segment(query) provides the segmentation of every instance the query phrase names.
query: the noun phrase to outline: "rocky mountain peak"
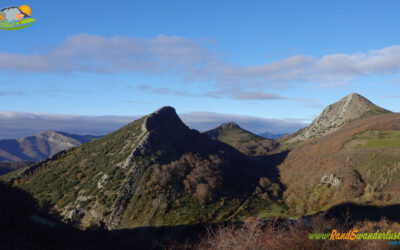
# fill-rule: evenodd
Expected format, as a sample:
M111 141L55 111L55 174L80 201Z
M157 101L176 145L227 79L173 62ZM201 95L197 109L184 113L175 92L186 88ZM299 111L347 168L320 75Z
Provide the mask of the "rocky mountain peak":
M349 121L363 117L367 115L374 115L386 113L391 112L378 106L377 106L367 99L357 93L353 93L346 96L337 102L332 104L325 108L321 114L307 127L299 131L295 136L288 140L288 142L302 141L308 139L325 135L330 133L338 129L343 125Z
M33 136L40 137L48 137L53 136L58 133L54 132L56 131L49 130L45 130L47 131L43 131L36 134Z
M162 107L151 114L149 115L152 116L163 115L167 115L176 116L177 115L176 112L175 108L174 108L170 106L164 106Z
M159 109L148 116L145 123L145 126L148 131L152 131L156 130L160 131L175 130L183 128L187 128L187 127L181 120L177 114L174 108L169 106L166 106Z
M69 147L76 146L81 144L81 142L71 137L66 136L61 133L56 132L51 130L47 130L47 131L40 132L36 134L32 137L27 137L33 140L35 140L40 139L45 140L49 143L57 144L56 145L56 146L63 145L62 147L68 148Z
M241 129L239 125L237 123L233 122L229 122L227 123L223 123L221 126L221 128L226 129L235 129L233 128L237 129Z
M345 97L345 98L348 97L354 98L355 97L359 97L363 98L367 100L366 98L355 92L352 93Z

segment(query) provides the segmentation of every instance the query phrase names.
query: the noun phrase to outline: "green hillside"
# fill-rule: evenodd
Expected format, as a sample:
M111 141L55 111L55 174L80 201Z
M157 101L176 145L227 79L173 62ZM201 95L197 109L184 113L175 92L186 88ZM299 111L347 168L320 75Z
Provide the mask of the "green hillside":
M4 177L10 183L27 191L35 197L43 209L60 214L64 220L84 228L96 225L105 225L108 229L126 228L155 225L178 225L239 219L251 215L266 217L270 215L285 214L285 206L276 201L280 193L280 186L267 178L265 169L258 165L257 161L252 160L228 145L209 138L183 124L173 108L165 107L148 116L142 118L100 139L84 144L80 147L61 152L46 160L21 171L17 171Z
M214 129L205 132L203 133L211 138L218 140L232 146L241 152L247 155L252 156L261 156L269 154L273 150L277 148L280 145L273 140L272 140L261 137L241 128L235 123L226 123Z

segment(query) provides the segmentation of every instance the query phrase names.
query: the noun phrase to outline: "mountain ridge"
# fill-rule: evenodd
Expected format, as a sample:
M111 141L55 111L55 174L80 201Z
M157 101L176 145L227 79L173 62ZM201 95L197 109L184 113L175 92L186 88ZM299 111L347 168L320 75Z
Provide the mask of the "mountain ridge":
M6 139L0 140L0 161L6 161L10 162L19 161L34 161L34 162L42 160L56 153L69 148L80 145L94 139L99 138L98 136L69 134L65 132L57 132L50 130L46 130L33 135L34 136L22 137L15 139Z

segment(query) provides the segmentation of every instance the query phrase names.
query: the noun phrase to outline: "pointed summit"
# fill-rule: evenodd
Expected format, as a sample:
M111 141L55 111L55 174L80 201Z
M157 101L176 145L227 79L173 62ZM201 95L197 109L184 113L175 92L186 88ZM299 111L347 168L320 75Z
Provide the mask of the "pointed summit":
M151 114L147 116L145 124L145 126L148 131L157 130L165 131L170 130L188 129L188 128L182 121L177 114L174 108L169 106L164 106Z
M177 117L176 109L170 106L165 106L163 107L162 107L151 114L150 113L149 117L154 116L164 116Z
M224 128L237 129L241 129L241 128L237 123L233 122L229 122L227 123L223 123L220 127Z
M43 131L38 133L33 136L35 136L39 137L40 136L50 136L55 134L57 133L51 130L45 130L47 131Z
M337 102L328 106L323 111L309 126L297 132L293 137L288 140L288 142L293 142L306 140L312 138L322 136L331 133L350 121L356 119L371 115L376 115L385 113L389 113L391 112L378 106L377 106L370 101L366 98L362 96L357 93L353 93L346 96Z

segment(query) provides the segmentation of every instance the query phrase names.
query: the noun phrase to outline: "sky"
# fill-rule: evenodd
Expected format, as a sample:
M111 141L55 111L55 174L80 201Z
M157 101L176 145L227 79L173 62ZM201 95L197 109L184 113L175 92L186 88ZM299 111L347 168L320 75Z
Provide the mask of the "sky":
M39 118L70 117L91 117L94 121L106 116L121 123L127 117L136 117L150 113L163 106L170 105L196 129L205 130L218 123L230 119L253 131L293 132L311 121L328 105L353 92L361 94L376 104L399 113L400 87L400 34L399 1L250 1L193 1L160 1L62 1L12 1L2 0L0 8L25 4L31 7L33 17L39 21L34 26L18 31L0 31L0 122L9 126L18 121L20 125L30 126L23 118L27 116ZM264 121L265 127L251 121Z

